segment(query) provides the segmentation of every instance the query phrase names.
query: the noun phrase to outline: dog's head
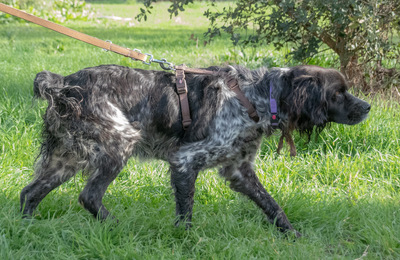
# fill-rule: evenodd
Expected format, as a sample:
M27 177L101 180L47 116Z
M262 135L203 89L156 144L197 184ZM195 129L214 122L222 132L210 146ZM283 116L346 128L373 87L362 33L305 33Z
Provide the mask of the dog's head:
M282 90L281 103L287 111L292 128L304 132L311 133L315 126L322 130L329 122L352 125L359 123L366 118L371 108L370 104L348 93L348 84L343 75L334 69L327 69L315 66L298 66L290 69L286 72L285 83L286 87Z

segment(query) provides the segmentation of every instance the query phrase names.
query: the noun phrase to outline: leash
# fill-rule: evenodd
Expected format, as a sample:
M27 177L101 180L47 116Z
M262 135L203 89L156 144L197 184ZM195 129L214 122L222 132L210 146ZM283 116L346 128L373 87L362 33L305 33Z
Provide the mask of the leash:
M0 11L4 12L52 30L65 35L84 42L101 48L107 51L111 51L118 54L137 60L142 61L144 64L149 65L153 62L158 63L165 70L175 70L176 76L176 86L179 97L182 117L182 123L184 130L188 129L191 123L187 86L185 78L185 72L188 73L208 75L215 75L215 72L202 69L189 68L184 65L176 66L164 59L154 59L153 54L143 53L137 49L133 49L125 48L115 44L110 41L104 41L97 38L77 31L49 21L27 13L23 11L13 8L2 3L0 3ZM227 77L227 86L235 93L240 102L246 109L251 119L258 123L259 118L254 107L240 89L237 80L232 77Z

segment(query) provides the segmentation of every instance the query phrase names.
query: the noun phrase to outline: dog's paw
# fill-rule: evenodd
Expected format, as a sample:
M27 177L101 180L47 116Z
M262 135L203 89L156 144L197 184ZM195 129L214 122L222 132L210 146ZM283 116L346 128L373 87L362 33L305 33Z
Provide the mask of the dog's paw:
M22 218L20 224L21 222L21 225L26 227L29 226L33 225L38 222L38 220L31 217L26 217L28 218Z
M286 238L290 240L293 239L293 242L295 242L295 240L302 237L302 234L296 230L294 229L289 229L291 230L287 229L289 230L283 231L283 232Z
M180 228L180 227L184 227L186 231L187 230L191 229L192 225L191 221L184 220L180 219L181 220L177 220L175 223L175 227Z

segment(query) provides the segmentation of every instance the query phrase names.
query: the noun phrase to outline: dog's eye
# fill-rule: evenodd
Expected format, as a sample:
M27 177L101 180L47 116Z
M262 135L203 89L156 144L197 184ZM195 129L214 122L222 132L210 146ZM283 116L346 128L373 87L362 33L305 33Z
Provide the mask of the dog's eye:
M336 101L338 98L340 94L340 93L339 91L335 92L334 96L333 94L331 98L333 101Z
M334 95L332 97L332 101L339 102L342 100L343 100L343 98L344 96L342 92L338 91L336 91Z
M343 101L344 97L344 94L342 92L338 91L336 91L336 92L332 99L337 102L339 102L339 103Z

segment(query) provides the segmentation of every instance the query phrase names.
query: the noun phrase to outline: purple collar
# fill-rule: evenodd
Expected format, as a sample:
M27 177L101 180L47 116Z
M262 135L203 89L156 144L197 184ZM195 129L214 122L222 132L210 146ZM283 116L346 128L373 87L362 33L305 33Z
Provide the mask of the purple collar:
M271 124L273 128L278 128L279 122L279 120L277 108L277 103L276 101L272 96L273 89L274 87L271 79L270 84L270 99L271 117Z

